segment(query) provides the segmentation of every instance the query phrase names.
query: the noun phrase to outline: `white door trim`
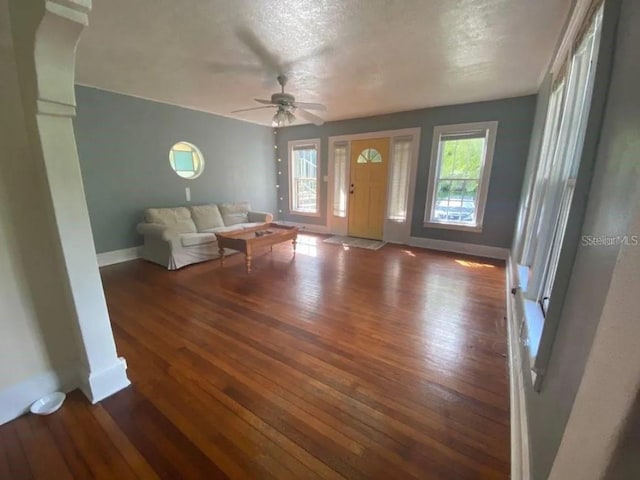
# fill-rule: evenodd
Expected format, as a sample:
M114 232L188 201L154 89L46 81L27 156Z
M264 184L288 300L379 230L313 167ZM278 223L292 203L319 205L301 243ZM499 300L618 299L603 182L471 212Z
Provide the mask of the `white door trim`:
M327 227L329 234L346 235L348 222L349 196L347 196L347 203L346 207L347 217L334 217L333 212L334 176L335 163L334 154L336 144L344 142L348 144L348 156L346 176L347 182L350 177L350 170L351 141L356 140L361 140L377 138L390 138L389 162L391 162L394 138L411 136L413 138L411 166L409 178L409 195L407 209L407 217L405 222L391 222L385 218L383 239L388 242L409 244L409 241L415 193L415 183L419 153L421 128L417 127L403 129L379 131L346 135L332 136L328 137L328 177L327 212ZM385 217L387 212L388 197L385 209ZM391 175L388 175L388 182L391 182ZM388 184L387 195L389 195L390 189Z
M523 322L523 315L522 308L518 308L517 297L521 288L512 255L509 253L506 268L506 303L508 342L508 360L510 384L511 466L511 480L530 480L530 457L527 410L524 386L524 378L521 348L521 342L523 338L523 333L520 327ZM511 291L515 288L516 292Z

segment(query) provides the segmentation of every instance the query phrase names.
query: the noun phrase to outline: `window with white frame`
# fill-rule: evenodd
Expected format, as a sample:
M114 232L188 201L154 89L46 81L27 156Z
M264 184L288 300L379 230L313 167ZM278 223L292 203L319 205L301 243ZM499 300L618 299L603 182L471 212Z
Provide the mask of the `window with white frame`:
M394 138L392 146L390 175L388 203L388 219L394 222L405 222L407 219L410 178L413 141L413 136L406 136Z
M319 160L319 152L320 148L319 139L307 140L289 142L289 157L290 211L300 214L317 216L319 213L319 175L320 169Z
M441 126L435 127L434 132L425 216L425 226L434 227L481 231L488 188L489 180L498 122L481 122L468 124Z
M544 316L548 310L566 229L570 215L571 205L581 158L591 101L602 19L602 7L593 17L585 34L579 41L567 64L566 74L559 77L551 94L541 149L528 212L523 252L520 263L529 269L525 298L538 304Z

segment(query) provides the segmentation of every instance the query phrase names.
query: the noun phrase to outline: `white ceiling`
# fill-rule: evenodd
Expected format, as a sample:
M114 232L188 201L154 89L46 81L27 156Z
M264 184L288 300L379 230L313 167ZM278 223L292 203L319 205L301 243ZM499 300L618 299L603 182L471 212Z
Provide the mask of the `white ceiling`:
M352 118L419 108L509 97L536 92L554 50L570 8L570 0L184 0L94 0L89 24L80 41L77 59L77 83L269 125L273 112L266 110L231 115L232 110L257 106L252 98L266 98L279 89L275 77L278 63L290 77L287 91L295 95L298 101L326 103L325 120Z

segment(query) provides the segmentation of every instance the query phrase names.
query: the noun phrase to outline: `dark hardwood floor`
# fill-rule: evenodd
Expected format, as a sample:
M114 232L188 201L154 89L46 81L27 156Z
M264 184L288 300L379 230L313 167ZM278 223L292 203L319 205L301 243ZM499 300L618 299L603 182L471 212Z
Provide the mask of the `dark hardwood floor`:
M254 257L252 274L246 274L242 255L229 256L222 269L216 260L173 272L140 260L102 268L102 276L119 353L127 359L133 386L92 407L78 391L71 394L62 409L49 417L26 416L0 427L0 479L128 478L385 479L452 479L509 478L509 415L503 262L390 245L375 251L324 244L321 236L300 235L296 259L292 259L290 245L279 245Z

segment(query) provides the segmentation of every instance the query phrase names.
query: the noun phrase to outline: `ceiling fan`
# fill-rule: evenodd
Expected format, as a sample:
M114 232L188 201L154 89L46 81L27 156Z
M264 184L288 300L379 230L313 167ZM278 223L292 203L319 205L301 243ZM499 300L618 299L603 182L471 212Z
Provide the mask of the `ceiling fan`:
M230 113L237 113L261 109L272 108L278 109L273 117L272 125L275 127L282 127L289 123L293 123L296 119L295 112L303 118L317 125L322 125L324 120L307 110L326 111L326 107L320 103L297 102L294 96L284 91L288 78L285 75L281 74L277 76L278 83L281 85L281 92L273 94L270 100L260 99L253 99L257 102L268 106L248 108L233 111Z

